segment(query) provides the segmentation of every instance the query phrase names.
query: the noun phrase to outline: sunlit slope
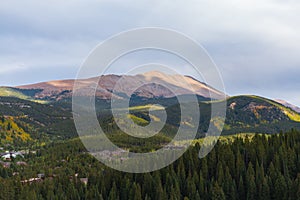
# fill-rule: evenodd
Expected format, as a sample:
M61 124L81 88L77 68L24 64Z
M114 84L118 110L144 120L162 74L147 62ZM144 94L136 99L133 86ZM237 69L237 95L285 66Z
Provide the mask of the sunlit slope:
M247 95L232 97L227 100L226 117L225 123L222 134L227 135L225 134L248 133L248 132L255 133L278 133L281 131L286 131L295 128L300 128L300 114L287 107L286 107L281 104L269 99L257 96ZM200 125L198 131L198 136L200 137L204 135L209 126L211 107L211 103L207 102L199 102L200 110ZM184 125L180 121L180 107L178 104L167 107L168 115L167 123L169 126L178 127ZM150 116L147 117L147 111L151 105L147 105L143 106L135 106L130 108L132 114L144 120L149 120ZM215 128L220 129L219 122L220 118L212 119L212 124ZM221 103L217 101L212 103L215 104ZM188 106L188 104L183 104L182 107ZM159 116L155 116L155 118L159 118ZM184 126L188 125L185 122Z
M55 134L61 137L69 137L72 135L76 135L76 132L72 118L71 109L52 104L42 104L35 102L30 101L12 97L0 97L0 115L5 116L11 116L19 122L26 124L32 128L35 133L39 134L46 133L51 135Z
M35 93L39 90L33 90L35 89L29 90L24 90L15 88L7 87L0 87L0 97L13 97L25 100L27 100L39 103L47 103L47 101L35 99L34 97Z
M0 136L1 134L0 140L0 144L10 143L25 142L32 140L32 139L29 133L26 132L23 127L22 127L16 123L14 118L12 117L8 117L0 116Z

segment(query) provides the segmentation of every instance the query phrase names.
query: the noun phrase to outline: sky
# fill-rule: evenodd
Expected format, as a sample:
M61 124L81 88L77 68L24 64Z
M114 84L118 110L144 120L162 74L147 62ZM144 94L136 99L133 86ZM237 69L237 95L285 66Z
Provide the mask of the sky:
M205 48L220 70L227 94L231 95L246 94L253 94L275 99L284 99L300 107L300 0L294 0L226 0L189 0L185 1L173 0L146 1L116 0L80 0L52 1L26 0L22 1L11 0L9 1L1 1L0 8L0 85L13 86L51 80L75 78L80 66L89 54L99 43L120 32L135 28L148 27L158 27L176 30L194 39ZM127 66L139 59L139 64L150 60L154 57L155 62L168 58L168 56L145 56L145 54L118 62L119 66L115 66L111 73L121 73L124 69L123 65ZM182 73L193 75L186 66L180 66ZM170 63L178 68L179 64L174 58Z

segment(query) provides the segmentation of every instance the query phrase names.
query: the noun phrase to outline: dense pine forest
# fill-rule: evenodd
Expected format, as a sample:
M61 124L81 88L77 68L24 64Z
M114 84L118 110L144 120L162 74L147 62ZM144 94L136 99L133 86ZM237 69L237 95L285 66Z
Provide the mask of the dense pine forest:
M40 148L34 153L28 153L24 159L27 163L19 164L18 159L13 160L10 168L0 167L0 182L1 194L0 199L107 199L111 200L140 199L154 200L163 199L188 199L193 200L204 199L208 200L237 199L259 199L263 200L272 199L282 200L287 199L300 199L300 131L292 130L286 133L271 135L245 135L241 137L234 137L234 140L220 140L206 158L198 159L198 152L201 146L197 143L193 146L178 160L170 166L155 172L143 174L132 174L119 172L106 167L87 153L78 139L73 139L66 142L50 144ZM38 174L42 174L42 178L35 178Z

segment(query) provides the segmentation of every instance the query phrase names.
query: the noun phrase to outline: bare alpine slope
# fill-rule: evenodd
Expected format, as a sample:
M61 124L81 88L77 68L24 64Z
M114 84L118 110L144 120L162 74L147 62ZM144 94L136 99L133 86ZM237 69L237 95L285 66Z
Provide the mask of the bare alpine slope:
M130 97L132 94L132 89L138 85L140 86L133 92L137 96L149 98L161 97L166 98L173 97L177 95L181 95L196 94L203 97L213 99L223 99L225 94L189 76L167 74L157 71L151 71L143 74L133 75L102 75L104 76L78 80L81 87L86 87L96 80L99 79L96 96L103 99L110 99L113 95L119 98ZM71 96L75 80L71 79L69 80L59 80L26 85L16 87L17 89L26 90L35 90L34 98L39 99L45 99L60 100ZM119 80L123 84L117 84L120 86L115 87ZM176 95L172 92L175 91Z

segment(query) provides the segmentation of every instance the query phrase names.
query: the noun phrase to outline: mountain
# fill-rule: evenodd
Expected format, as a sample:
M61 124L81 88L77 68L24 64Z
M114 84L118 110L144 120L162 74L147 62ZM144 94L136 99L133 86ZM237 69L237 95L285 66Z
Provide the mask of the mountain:
M196 94L206 99L223 99L225 94L191 77L187 76L167 74L156 71L152 71L143 74L133 75L125 75L121 76L117 75L105 75L98 77L78 80L79 86L83 88L89 88L91 84L98 79L99 79L96 96L101 99L109 99L113 96L119 99L130 98L131 94L132 94L131 89L137 86L142 85L134 92L134 96L146 98L168 98L176 96L171 90L176 91L176 95L183 95ZM15 93L20 93L28 99L57 101L70 98L72 95L73 86L75 80L58 80L56 81L52 81L20 86L13 88L2 88L3 94L5 89L10 90L16 90ZM89 95L89 91L83 91L82 95ZM10 96L18 97L22 95L18 94L17 96L10 92L7 94L13 94ZM118 81L122 82L117 86L119 87L114 88ZM115 91L113 95L113 90Z
M300 113L300 108L284 100L279 99L275 99L275 101L287 107L292 109L297 112Z
M131 105L129 117L139 124L146 125L152 119L159 121L159 117L154 114L149 115L149 108L153 105L159 104L165 107L168 115L166 125L163 130L165 135L171 136L175 133L179 126L183 126L188 130L193 121L192 117L185 119L180 119L180 106L189 107L189 96L192 92L181 80L190 84L198 96L200 111L200 126L198 130L198 137L203 136L207 131L210 121L211 109L211 105L220 103L221 100L215 101L223 96L221 92L191 77L187 76L165 74L157 71L153 71L142 74L131 76L105 75L100 77L100 81L97 88L96 110L100 122L110 134L116 132L116 125L110 111L112 91L116 83L121 80L122 82L121 87L116 87L117 91L114 95L122 101L122 99L130 98L130 88L140 85L144 85L136 91L131 98L130 107ZM0 87L0 116L3 115L17 119L16 124L24 124L28 127L32 127L35 133L42 134L63 138L76 137L76 131L73 120L71 98L74 80L58 80L16 87ZM263 97L241 95L243 96L227 97L227 115L224 128L222 134L226 135L240 133L266 133L271 134L289 130L292 128L300 129L300 114L280 103ZM176 97L167 89L159 84L164 85L177 91L177 94L185 96L187 101L182 105L179 105ZM99 77L79 80L79 87L85 87ZM219 129L220 119L216 118L212 120L214 127ZM210 102L209 92L211 92L213 98Z

